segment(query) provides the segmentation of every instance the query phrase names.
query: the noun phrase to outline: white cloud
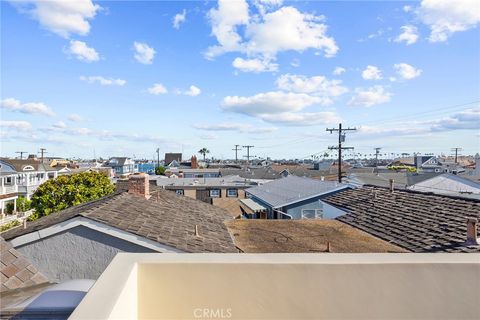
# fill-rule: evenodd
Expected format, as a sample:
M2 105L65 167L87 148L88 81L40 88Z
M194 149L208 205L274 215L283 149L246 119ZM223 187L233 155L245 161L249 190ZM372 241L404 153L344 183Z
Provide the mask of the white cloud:
M366 80L378 80L382 79L382 74L381 70L377 67L376 66L368 65L365 70L363 70L362 74L362 78Z
M68 120L69 120L73 122L80 122L86 120L83 117L75 113L69 115Z
M418 77L422 73L422 69L417 69L414 67L408 64L404 63L394 64L394 68L399 76L405 80L409 80Z
M397 42L405 42L407 46L408 45L414 44L418 40L419 36L417 27L416 27L412 25L406 25L401 27L402 33L395 38L394 41Z
M65 51L67 54L74 55L78 60L88 62L99 61L100 57L98 53L94 48L88 47L88 45L84 42L75 40L71 40L69 44L69 46Z
M98 83L104 86L112 86L110 85L118 86L122 86L126 84L126 80L121 79L107 78L100 76L93 76L85 77L87 76L82 76L81 75L80 80L85 81L89 83Z
M445 118L426 122L424 123L431 125L431 131L439 131L462 130L478 130L480 126L480 108L472 108L457 113Z
M273 63L268 60L264 59L245 59L238 57L233 61L232 65L236 68L243 72L252 72L256 73L278 71L278 64Z
M24 0L20 1L11 1L12 4L18 8L21 13L26 13L39 22L42 27L67 39L71 34L86 35L90 32L90 25L89 20L92 20L101 7L90 0L77 0L73 1L55 0L43 1L45 0Z
M155 95L164 94L168 92L166 88L161 84L160 83L156 83L151 87L147 89L149 93Z
M371 106L384 103L389 102L391 97L391 93L387 92L383 86L377 85L366 89L358 88L355 91L355 95L351 99L348 104L351 105L359 105L367 107L371 107Z
M480 22L480 12L478 0L457 0L453 1L449 0L423 0L420 6L416 11L417 15L422 22L430 28L431 32L429 37L429 41L434 42L443 42L456 32L465 31L476 27Z
M175 29L179 29L181 24L185 22L186 18L186 11L185 9L180 13L176 14L172 20L173 26Z
M334 74L332 75L340 75L345 72L346 72L346 69L342 67L336 67L332 73Z
M406 5L403 7L403 11L406 12L410 12L412 11L412 7L410 5Z
M60 121L56 122L58 123L53 124L53 127L56 128L60 129L64 129L68 126L64 123L66 122Z
M254 116L260 116L266 114L272 114L286 112L292 112L299 111L308 106L312 105L321 101L320 98L301 93L287 93L279 91L272 92L260 93L253 96L246 97L236 96L228 96L223 99L222 108L223 110L233 112Z
M194 125L193 127L200 130L211 131L234 131L242 133L269 133L273 132L278 129L274 127L259 127L248 124L240 123L221 123L219 124L202 124Z
M293 7L287 6L276 9L283 2L279 1L257 1L253 4L259 9L259 14L250 16L247 2L243 0L234 1L218 0L218 7L210 10L208 15L212 28L212 34L216 37L218 44L207 49L205 57L210 59L227 52L240 52L246 54L249 60L269 61L275 61L277 53L291 50L300 52L310 49L316 49L318 53L322 52L327 57L333 57L338 50L335 40L327 35L327 26L323 23L324 17L306 13L302 13Z
M277 87L282 90L300 93L307 93L320 98L322 100L316 101L322 105L328 105L334 102L332 98L340 96L348 91L347 87L342 86L342 80L329 80L323 76L318 76L308 77L301 75L293 75L287 74L279 77L276 81Z
M135 52L134 57L137 61L143 64L152 64L156 51L145 43L138 42L134 42L134 48Z
M193 85L191 85L187 91L183 92L183 94L193 97L197 96L202 93L201 92L200 88L197 87Z
M333 112L315 112L301 113L284 112L286 113L274 114L262 115L261 119L268 122L286 125L303 126L323 124L336 123L341 121L339 117Z
M0 121L0 127L5 128L7 128L17 130L22 130L22 131L26 130L30 130L32 127L31 123L30 123L26 121L2 121L4 120Z
M55 116L55 114L48 106L43 103L36 102L22 103L18 100L13 98L8 98L1 101L0 106L3 109L19 112L27 114L40 114L48 116Z

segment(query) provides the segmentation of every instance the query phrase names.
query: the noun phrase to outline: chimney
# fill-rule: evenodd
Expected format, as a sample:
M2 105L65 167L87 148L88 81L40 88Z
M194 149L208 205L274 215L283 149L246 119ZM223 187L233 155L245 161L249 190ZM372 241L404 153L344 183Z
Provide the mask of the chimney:
M468 218L467 221L467 237L466 244L469 245L478 245L477 232L477 226L478 220L474 218Z
M394 191L394 179L389 179L390 192L393 193Z
M197 158L194 154L191 158L191 168L193 169L197 169L198 167L198 163Z
M128 181L128 193L138 196L143 197L147 199L150 198L149 185L149 175L144 173L136 173L131 175L130 174Z

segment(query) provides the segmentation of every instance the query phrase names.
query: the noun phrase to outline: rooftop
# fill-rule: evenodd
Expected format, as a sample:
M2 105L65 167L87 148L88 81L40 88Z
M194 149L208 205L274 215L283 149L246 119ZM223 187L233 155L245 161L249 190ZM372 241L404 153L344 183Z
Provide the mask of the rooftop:
M348 189L326 197L322 200L347 212L348 213L337 218L338 220L405 249L415 252L480 252L480 246L469 246L465 245L467 231L466 224L468 217L480 218L480 201L402 190L396 190L392 192L386 188L369 186L355 189Z
M348 187L348 185L330 181L321 181L312 179L293 176L289 176L272 181L260 186L250 188L245 191L269 204L274 208L281 207L296 202L314 197L320 195L340 190Z
M329 252L342 253L394 252L408 252L403 249L336 220L282 220L239 219L226 222L229 232L234 236L236 246L245 253L295 253L326 252L329 247Z
M237 252L226 227L223 222L231 218L230 214L224 210L197 200L177 195L172 192L164 190L156 190L149 200L123 191L91 202L76 206L41 218L33 222L28 223L26 228L15 228L1 234L7 241L23 235L38 231L64 221L81 216L128 232L186 252ZM197 228L198 235L194 234Z
M156 186L173 187L195 187L199 186L218 187L226 187L230 186L235 187L250 186L251 182L247 181L239 176L224 176L226 177L214 178L160 178L156 179Z

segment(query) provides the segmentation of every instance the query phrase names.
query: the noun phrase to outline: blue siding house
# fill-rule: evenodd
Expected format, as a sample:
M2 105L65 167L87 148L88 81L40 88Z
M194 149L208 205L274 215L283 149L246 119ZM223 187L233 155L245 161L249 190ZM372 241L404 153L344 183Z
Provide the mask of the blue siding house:
M245 216L251 218L286 219L333 219L341 215L345 214L345 212L322 201L322 198L348 188L352 187L347 184L342 184L331 181L323 181L289 175L284 178L278 179L260 186L250 188L246 190L246 196L265 209L260 213L257 206L254 214L250 215Z
M112 157L106 162L104 166L110 167L114 170L115 176L117 176L132 174L138 171L138 167L134 162L132 159L125 157Z

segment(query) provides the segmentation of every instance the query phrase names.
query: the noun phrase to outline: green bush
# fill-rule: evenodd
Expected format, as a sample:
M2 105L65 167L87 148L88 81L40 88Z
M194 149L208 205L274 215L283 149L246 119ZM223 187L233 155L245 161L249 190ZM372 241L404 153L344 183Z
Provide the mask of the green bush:
M12 202L10 202L6 204L5 211L8 214L12 214L14 209L14 203Z
M17 212L24 212L30 210L31 206L31 201L24 197L18 197L16 201L16 208Z
M164 175L165 173L165 167L161 166L157 167L155 169L155 174L160 175Z
M19 226L21 224L19 220L14 220L10 222L1 226L0 227L0 232L2 232L14 227Z
M49 180L40 185L32 196L31 207L36 211L28 218L33 221L39 217L45 216L58 211L103 197L114 192L115 188L108 177L105 174L96 172L86 172L77 174L61 176L57 178Z

